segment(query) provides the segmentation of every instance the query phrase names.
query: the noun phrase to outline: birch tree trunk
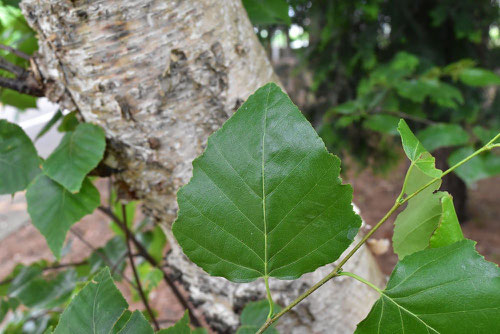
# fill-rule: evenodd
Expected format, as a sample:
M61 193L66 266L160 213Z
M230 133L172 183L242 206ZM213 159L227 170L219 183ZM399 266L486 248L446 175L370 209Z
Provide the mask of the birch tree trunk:
M220 278L210 277L185 258L169 232L176 215L176 191L190 179L192 160L203 151L207 137L223 123L255 89L270 81L278 81L254 32L240 1L200 0L23 0L21 6L28 22L38 33L40 49L34 61L46 87L46 96L68 110L77 109L83 120L97 124L105 129L109 148L122 172L117 176L130 196L142 200L147 213L163 225L169 234L172 250L167 259L170 265L182 273L180 279L188 291L193 302L202 311L210 325L218 332L234 332L238 325L237 313L249 301L264 297L264 282L237 285ZM280 326L283 333L350 333L366 314L377 295L352 280L337 279L326 285L281 320ZM321 278L332 266L327 266L296 281L271 281L271 287L278 303L286 304ZM369 251L363 248L345 269L354 268L357 273L378 284L383 280Z

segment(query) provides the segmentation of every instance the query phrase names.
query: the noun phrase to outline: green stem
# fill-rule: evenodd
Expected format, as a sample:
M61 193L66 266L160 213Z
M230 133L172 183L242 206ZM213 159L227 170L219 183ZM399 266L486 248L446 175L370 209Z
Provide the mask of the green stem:
M267 276L264 277L266 290L267 294L267 298L269 303L269 312L268 314L267 319L271 319L274 313L274 305L271 294L269 286L269 277Z
M441 178L451 172L482 152L490 150L499 146L493 143L500 137L500 132L484 146L472 154L448 169L439 178L435 178L425 185L420 188L402 200L403 190L392 207L384 216L355 246L335 267L329 274L298 297L280 312L273 317L268 319L262 326L256 334L261 334L282 316L289 311L299 303L310 295L332 278L340 275L343 266L356 252L380 227L399 207ZM405 177L403 188L404 188L407 180Z
M342 272L337 275L339 276L348 276L353 278L361 282L375 290L380 294L384 293L383 292L383 291L372 283L361 277L353 273L347 272Z

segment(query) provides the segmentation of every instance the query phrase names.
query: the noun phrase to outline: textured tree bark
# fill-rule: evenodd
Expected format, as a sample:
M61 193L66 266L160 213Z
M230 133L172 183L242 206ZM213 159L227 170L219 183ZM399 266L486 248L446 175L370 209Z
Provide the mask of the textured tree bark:
M240 1L196 0L72 0L22 0L22 9L30 25L39 33L40 49L35 61L46 88L46 95L66 109L77 109L84 121L98 124L105 129L109 147L121 172L118 176L130 196L141 199L148 214L156 218L170 235L170 224L176 217L175 192L190 179L192 160L202 152L208 135L218 128L255 89L269 81L278 81L254 32ZM366 315L376 295L356 282L339 279L329 283L299 306L294 313L283 318L280 325L284 333L351 333L357 322ZM168 257L168 262L182 273L181 279L193 301L203 312L211 326L219 332L233 332L238 325L237 312L250 300L263 297L263 282L237 285L220 278L209 277L185 258L173 238L169 235L173 250ZM271 281L272 289L280 303L287 303L310 286L331 268L327 266L294 282ZM383 279L369 251L364 248L348 266L378 285Z

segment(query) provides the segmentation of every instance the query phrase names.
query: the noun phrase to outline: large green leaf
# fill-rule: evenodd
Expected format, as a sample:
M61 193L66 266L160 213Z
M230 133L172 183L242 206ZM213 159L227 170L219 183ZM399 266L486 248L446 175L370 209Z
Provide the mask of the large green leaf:
M438 169L435 168L435 159L428 152L425 148L417 138L412 132L406 123L403 119L401 119L398 126L398 131L401 137L403 148L407 156L414 165L427 175L434 178L441 176L442 172Z
M74 131L69 132L64 136L59 145L43 164L43 170L48 176L62 185L68 190L73 193L78 192L86 175L95 167L103 157L105 146L105 138L103 130L99 127L95 125L87 123L83 123L78 125Z
M117 334L154 334L154 331L149 323L144 316L139 310L134 311L125 325Z
M366 333L409 333L413 334L426 333L456 334L481 333L500 333L500 275L500 271L497 265L486 261L474 250L474 241L464 240L445 247L424 250L409 256L397 264L384 291L380 291L381 297L375 304L367 317L357 326L356 334Z
M269 313L269 302L266 300L260 300L262 301L252 302L247 304L244 309L240 317L241 326L238 328L237 334L255 334L258 330L265 322ZM274 327L270 327L263 333L272 334L277 334L278 332ZM281 310L279 306L275 304L274 308L276 313Z
M289 25L291 23L290 19L288 15L288 5L286 0L243 0L243 4L246 10L251 21L255 25L285 24Z
M115 323L120 317L128 305L124 298L114 284L107 267L97 274L73 299L66 310L62 314L58 325L53 334L80 334L97 333L107 334L111 331Z
M37 152L31 140L19 126L4 120L0 120L0 194L11 194L17 191L24 190L35 176L40 173L39 163L40 163Z
M467 143L469 139L469 134L458 125L456 124L435 124L437 125L432 125L421 131L417 135L421 142L424 147L430 151L433 151L438 148L442 147L446 147L462 145Z
M79 193L73 194L48 177L42 174L38 176L28 188L26 195L28 206L28 211L33 223L46 239L49 246L56 258L59 258L66 234L72 225L88 214L92 213L100 203L99 192L89 180L85 179Z
M188 257L211 275L224 277L235 282L248 282L260 277L270 276L285 279L296 278L321 266L336 260L352 241L360 226L360 218L354 212L352 206L352 187L341 184L339 158L327 152L324 144L298 109L276 84L268 84L256 91L226 123L223 127L209 138L206 151L193 162L193 176L190 182L178 192L179 216L173 227L173 232Z

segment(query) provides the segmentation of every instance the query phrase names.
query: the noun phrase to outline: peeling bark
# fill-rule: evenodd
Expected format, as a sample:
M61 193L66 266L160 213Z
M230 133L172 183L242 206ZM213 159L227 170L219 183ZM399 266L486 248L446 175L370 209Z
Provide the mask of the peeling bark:
M195 0L47 0L23 0L21 6L28 23L38 32L40 49L35 62L44 81L47 96L68 110L78 109L83 120L103 126L118 167L124 171L117 176L132 196L142 200L148 214L156 218L169 234L173 250L168 257L169 263L181 272L181 280L189 292L193 301L202 311L213 328L220 332L233 332L239 323L236 313L250 300L262 298L264 290L262 282L237 285L220 278L209 277L185 258L170 233L170 226L176 216L176 191L190 179L192 160L203 151L207 137L223 123L255 89L270 81L278 81L254 32L240 1ZM366 288L342 278L329 283L281 321L282 333L349 333L367 312L376 296ZM332 266L327 266L294 282L272 281L272 288L279 302L286 304L320 278ZM348 266L379 285L382 277L370 253L363 248Z

